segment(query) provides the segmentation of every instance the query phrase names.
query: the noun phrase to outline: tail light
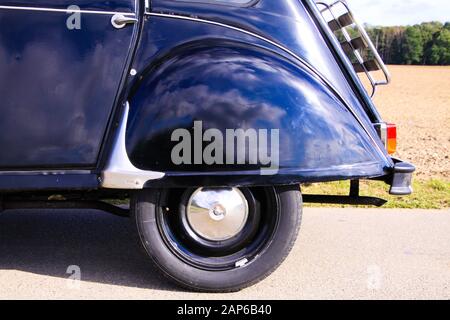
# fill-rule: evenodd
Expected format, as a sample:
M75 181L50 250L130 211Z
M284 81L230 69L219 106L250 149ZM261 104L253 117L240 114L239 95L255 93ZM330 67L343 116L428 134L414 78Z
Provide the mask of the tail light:
M387 124L387 135L386 148L389 154L393 154L396 152L397 144L397 128L395 124Z
M397 128L395 124L381 123L376 123L375 127L380 137L386 148L386 149L389 154L393 154L396 152L397 144Z

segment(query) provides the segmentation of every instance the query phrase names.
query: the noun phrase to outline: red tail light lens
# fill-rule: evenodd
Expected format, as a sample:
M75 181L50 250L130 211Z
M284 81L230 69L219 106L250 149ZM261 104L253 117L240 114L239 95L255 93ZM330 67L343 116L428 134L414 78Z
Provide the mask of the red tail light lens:
M387 139L386 144L387 150L389 154L393 154L396 152L397 144L397 128L395 124L387 124Z

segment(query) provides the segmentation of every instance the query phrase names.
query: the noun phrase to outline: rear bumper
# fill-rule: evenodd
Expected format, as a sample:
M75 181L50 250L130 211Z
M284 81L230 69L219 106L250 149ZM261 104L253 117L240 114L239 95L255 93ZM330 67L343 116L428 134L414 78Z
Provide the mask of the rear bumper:
M412 183L412 178L415 168L412 164L393 158L394 163L395 163L392 174L389 176L388 183L391 187L389 192L391 195L402 196L409 195L413 192Z

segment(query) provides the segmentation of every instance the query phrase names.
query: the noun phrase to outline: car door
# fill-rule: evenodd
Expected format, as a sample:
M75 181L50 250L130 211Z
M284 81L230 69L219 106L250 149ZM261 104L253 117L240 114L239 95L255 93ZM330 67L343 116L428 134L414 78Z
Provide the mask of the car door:
M84 0L19 0L0 2L0 170L15 170L22 169L95 167L101 147L132 46L132 40L137 24L132 21L137 10L135 0L92 1ZM130 19L127 24L113 26L112 17Z

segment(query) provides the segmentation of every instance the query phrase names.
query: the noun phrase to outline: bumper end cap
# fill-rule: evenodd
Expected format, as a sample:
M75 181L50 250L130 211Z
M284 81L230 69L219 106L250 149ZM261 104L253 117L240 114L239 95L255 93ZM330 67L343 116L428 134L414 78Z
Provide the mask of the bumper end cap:
M389 193L392 195L400 196L404 196L409 195L413 193L412 180L413 174L416 168L410 163L398 161L394 164L391 187Z

